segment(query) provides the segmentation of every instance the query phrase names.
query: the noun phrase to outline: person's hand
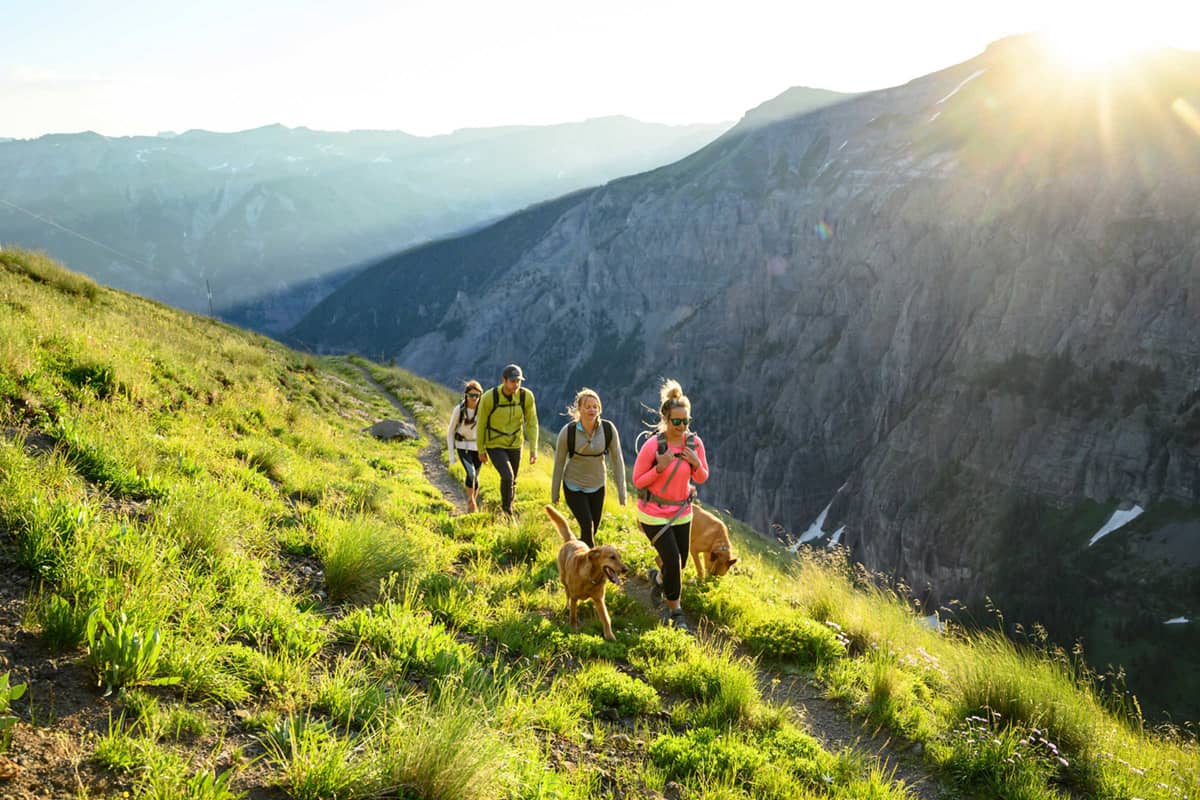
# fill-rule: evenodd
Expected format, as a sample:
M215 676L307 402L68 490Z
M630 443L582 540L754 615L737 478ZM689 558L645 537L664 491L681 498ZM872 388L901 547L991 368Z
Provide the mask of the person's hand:
M487 463L488 459L487 451L481 449L477 452L479 452L479 458L481 464Z
M685 446L680 456L694 469L700 466L698 456L694 450Z
M529 463L532 465L536 463L537 459L537 453L536 449L531 449Z
M674 457L673 453L669 452L659 453L656 456L656 471L661 473L670 465Z

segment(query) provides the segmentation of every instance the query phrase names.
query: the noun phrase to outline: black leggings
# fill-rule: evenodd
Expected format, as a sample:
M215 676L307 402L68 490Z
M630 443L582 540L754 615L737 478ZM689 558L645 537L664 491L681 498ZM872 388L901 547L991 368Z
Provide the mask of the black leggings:
M662 562L662 582L665 599L671 602L678 601L681 595L682 583L682 570L689 556L690 530L691 521L675 524L660 536L654 546ZM650 524L639 522L640 526L649 539L653 539L663 527L662 523Z
M500 491L503 511L509 514L513 513L513 502L522 453L521 448L487 448L488 458L499 473L500 479Z
M465 484L466 489L478 489L479 483L479 476L480 462L479 455L477 450L470 450L457 447L456 451L460 461L463 465L466 471Z
M595 535L598 530L602 515L605 496L605 487L592 492L575 491L563 485L563 491L567 505L580 526L580 539L590 547L595 547Z

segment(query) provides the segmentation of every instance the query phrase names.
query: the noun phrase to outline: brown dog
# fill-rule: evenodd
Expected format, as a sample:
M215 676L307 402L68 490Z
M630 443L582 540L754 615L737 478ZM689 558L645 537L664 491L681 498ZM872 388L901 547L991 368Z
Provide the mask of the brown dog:
M700 578L704 578L707 573L716 576L723 576L738 559L733 556L727 527L723 521L700 506L694 503L689 545L690 552ZM704 558L702 564L701 554Z
M557 528L563 541L557 559L559 573L568 598L569 618L572 629L578 630L578 602L585 599L591 599L602 623L604 638L610 641L615 640L605 600L606 581L611 580L616 586L621 584L620 577L628 571L621 559L617 550L612 544L589 548L585 542L575 538L565 518L552 505L545 505L545 511Z
M738 559L733 556L727 527L723 521L697 504L692 504L693 516L690 529L689 550L700 580L708 574L722 577ZM661 558L655 556L660 570L662 567Z

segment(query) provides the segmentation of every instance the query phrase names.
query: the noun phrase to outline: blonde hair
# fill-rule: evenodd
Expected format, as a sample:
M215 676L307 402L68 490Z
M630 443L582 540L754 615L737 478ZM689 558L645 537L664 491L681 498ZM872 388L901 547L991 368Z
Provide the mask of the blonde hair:
M597 392L587 387L582 387L577 393L573 401L567 408L566 413L574 422L578 422L581 418L580 411L580 404L582 400L589 397L595 399L598 412L602 411L602 403Z
M482 388L480 383L475 380L468 380L463 382L463 400L465 401L467 392L474 390L482 395Z
M665 433L668 428L667 421L670 415L671 410L675 408L686 408L690 412L691 406L690 401L684 393L678 381L666 378L660 388L660 419L655 428L659 433Z

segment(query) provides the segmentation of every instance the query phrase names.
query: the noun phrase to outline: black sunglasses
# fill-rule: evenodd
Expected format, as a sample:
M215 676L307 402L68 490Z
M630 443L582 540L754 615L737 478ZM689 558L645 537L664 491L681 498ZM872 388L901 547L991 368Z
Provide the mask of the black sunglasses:
M473 393L468 393L467 392L466 397L474 399L480 398L478 397L482 396L478 393L471 392Z
M673 417L669 419L670 423L675 426L686 425L690 422L690 418L677 418Z

